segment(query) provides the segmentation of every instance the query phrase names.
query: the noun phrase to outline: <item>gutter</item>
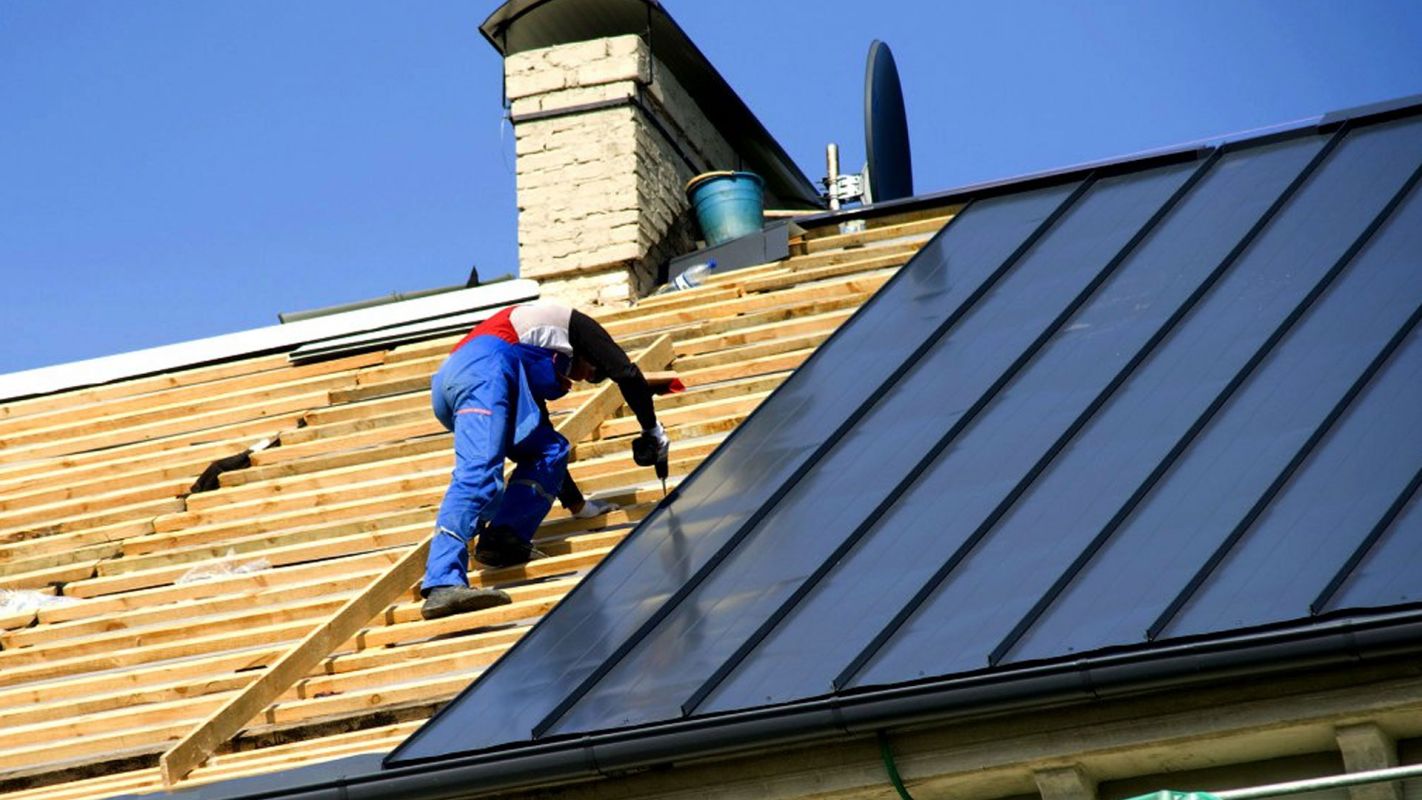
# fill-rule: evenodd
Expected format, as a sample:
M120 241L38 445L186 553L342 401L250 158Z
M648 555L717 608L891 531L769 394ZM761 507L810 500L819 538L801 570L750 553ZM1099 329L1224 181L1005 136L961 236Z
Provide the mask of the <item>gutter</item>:
M1188 687L1206 681L1373 660L1422 649L1422 607L1344 617L1293 628L1267 630L1208 640L1152 647L1145 651L1109 653L995 673L945 678L843 693L784 705L680 720L415 763L409 762L366 773L334 774L307 784L272 788L272 775L206 786L177 794L190 800L375 800L397 796L411 800L451 800L599 778L668 762L870 733L905 725L963 719L988 712L1096 700L1142 692ZM371 764L370 757L347 766Z

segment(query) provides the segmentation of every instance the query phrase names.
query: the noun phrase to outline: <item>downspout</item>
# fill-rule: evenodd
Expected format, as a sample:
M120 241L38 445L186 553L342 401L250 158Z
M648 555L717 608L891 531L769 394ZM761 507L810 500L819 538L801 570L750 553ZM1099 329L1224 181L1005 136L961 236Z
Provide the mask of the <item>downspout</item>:
M876 734L882 760L889 779L901 800L913 800L903 783L897 768L886 731L880 730Z

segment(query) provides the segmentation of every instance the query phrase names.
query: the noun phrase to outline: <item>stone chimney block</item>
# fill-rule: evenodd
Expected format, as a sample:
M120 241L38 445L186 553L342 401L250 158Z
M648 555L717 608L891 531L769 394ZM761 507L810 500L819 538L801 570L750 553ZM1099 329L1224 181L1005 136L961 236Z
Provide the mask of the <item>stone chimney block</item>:
M652 289L660 263L693 247L691 217L684 189L686 182L702 171L733 168L739 161L734 151L668 70L655 60L641 37L631 34L510 54L505 61L506 92L514 121L520 274L541 281L544 294L579 305L623 306Z

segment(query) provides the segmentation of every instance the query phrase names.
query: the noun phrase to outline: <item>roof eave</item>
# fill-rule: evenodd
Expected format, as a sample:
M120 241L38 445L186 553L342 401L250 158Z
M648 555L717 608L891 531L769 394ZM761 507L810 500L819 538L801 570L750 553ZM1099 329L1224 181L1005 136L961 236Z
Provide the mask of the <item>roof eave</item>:
M292 322L6 374L0 376L0 400L9 401L124 380L233 359L289 350L300 345L476 310L500 307L538 298L540 285L534 280L520 279Z
M482 793L549 786L687 758L765 749L916 724L964 719L1008 708L1022 710L1127 693L1185 688L1227 676L1234 679L1376 659L1422 650L1422 607L1337 618L1311 624L1091 656L1006 671L858 690L783 705L578 736L481 753L393 765L376 773L332 775L326 780L274 789L268 780L260 787L244 781L209 785L181 795L192 800L337 800L361 800L397 796L414 799L452 797L452 788L477 786Z

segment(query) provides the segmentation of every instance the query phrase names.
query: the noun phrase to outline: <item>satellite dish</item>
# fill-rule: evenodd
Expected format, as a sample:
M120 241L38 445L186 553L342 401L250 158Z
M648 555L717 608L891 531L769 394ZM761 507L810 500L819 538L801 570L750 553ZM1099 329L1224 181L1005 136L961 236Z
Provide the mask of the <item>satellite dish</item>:
M842 203L858 200L865 204L911 197L913 193L912 166L906 118L900 81L895 62L889 47L880 40L872 40L868 53L864 94L866 164L860 173L840 174L838 146L832 142L826 146L827 176L821 180L827 191L824 196L831 210L839 210ZM841 223L841 228L854 225L856 221Z
M888 44L876 39L870 45L866 66L865 89L865 133L867 186L865 202L879 202L913 196L912 165L906 116L898 71Z

